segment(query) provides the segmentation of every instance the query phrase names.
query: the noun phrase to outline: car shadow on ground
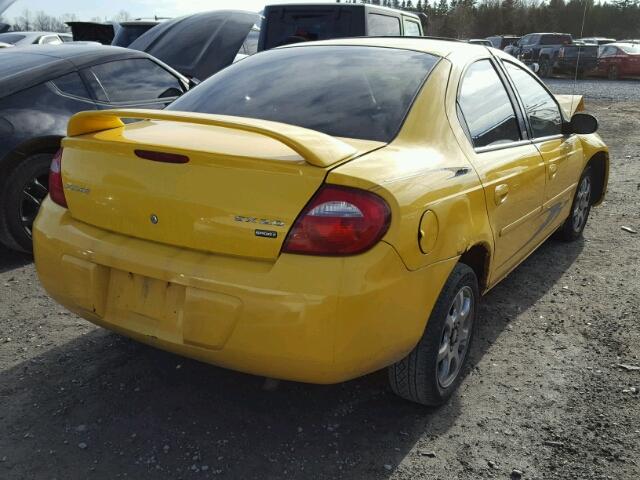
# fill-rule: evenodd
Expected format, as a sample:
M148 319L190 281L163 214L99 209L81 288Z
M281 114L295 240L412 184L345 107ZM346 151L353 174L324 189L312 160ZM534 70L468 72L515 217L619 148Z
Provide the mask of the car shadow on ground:
M0 245L0 274L23 266L33 261L33 257L29 255L24 254L12 251Z
M405 456L427 454L430 440L445 435L460 413L459 395L439 409L428 409L396 398L388 389L383 371L341 385L321 386L282 382L275 389L265 390L263 378L227 371L150 348L98 328L0 373L0 453L7 458L0 466L1 478L84 478L91 472L92 478L188 478L199 472L201 478L291 478L388 478ZM471 354L472 366L482 358L515 315L529 308L557 282L583 249L582 243L564 244L550 240L485 298L475 347ZM425 456L425 476L428 472L429 456Z

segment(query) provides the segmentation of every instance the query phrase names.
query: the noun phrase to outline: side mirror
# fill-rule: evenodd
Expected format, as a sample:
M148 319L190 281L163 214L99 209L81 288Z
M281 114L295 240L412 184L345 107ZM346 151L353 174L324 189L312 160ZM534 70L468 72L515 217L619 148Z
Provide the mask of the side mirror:
M533 63L529 65L528 64L528 68L532 71L537 74L538 73L540 69L540 65L537 63Z
M584 134L590 134L595 133L598 129L598 123L597 119L593 116L589 114L581 113L577 113L572 116L570 123L567 125L569 132L567 133Z

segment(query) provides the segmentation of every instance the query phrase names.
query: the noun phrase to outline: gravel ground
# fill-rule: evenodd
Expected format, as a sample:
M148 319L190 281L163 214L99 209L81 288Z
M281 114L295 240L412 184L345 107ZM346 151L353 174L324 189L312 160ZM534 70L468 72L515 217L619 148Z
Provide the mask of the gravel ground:
M622 225L640 230L640 110L638 100L630 102L628 90L614 103L589 99L587 106L600 118L601 132L613 151L609 195L604 205L594 210L583 240L569 245L550 240L485 298L470 369L458 393L441 409L427 409L402 401L388 391L383 372L336 386L314 386L285 382L275 386L259 378L212 367L143 346L96 327L62 310L40 289L31 259L0 252L0 479L154 478L307 479L636 479L640 477L640 370L625 371L619 364L640 366L640 272L640 236L621 230Z
M569 79L545 79L545 81L554 93L563 94L576 94L585 95L590 101L597 100L608 100L614 102L621 102L633 100L640 100L640 80L628 80L612 81L601 79L593 79L577 80L574 87L574 82Z

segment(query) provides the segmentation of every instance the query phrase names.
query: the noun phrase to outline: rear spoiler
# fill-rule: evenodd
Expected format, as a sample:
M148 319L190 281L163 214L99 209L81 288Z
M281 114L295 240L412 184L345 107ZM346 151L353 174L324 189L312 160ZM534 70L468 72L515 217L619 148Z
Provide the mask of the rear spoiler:
M72 137L122 127L126 124L121 119L134 119L168 121L226 128L259 134L280 142L290 148L312 165L324 168L351 157L358 152L354 147L333 137L317 131L287 124L257 119L240 117L186 112L139 109L129 109L125 110L110 110L81 112L71 117L67 129L67 136Z
M554 96L560 105L563 110L568 114L569 118L578 112L584 111L584 97L581 95L554 95Z

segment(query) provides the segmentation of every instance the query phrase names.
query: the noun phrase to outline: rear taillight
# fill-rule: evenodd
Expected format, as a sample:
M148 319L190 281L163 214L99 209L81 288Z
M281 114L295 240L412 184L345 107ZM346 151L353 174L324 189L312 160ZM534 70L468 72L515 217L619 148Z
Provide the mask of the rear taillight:
M283 252L300 254L337 256L359 254L371 248L387 233L391 218L389 206L380 196L370 192L354 188L331 185L325 185L315 195L296 220L283 246Z
M62 155L63 151L61 147L53 157L50 168L49 179L49 193L51 200L57 204L66 208L67 207L67 203L64 192L61 170L62 170Z

